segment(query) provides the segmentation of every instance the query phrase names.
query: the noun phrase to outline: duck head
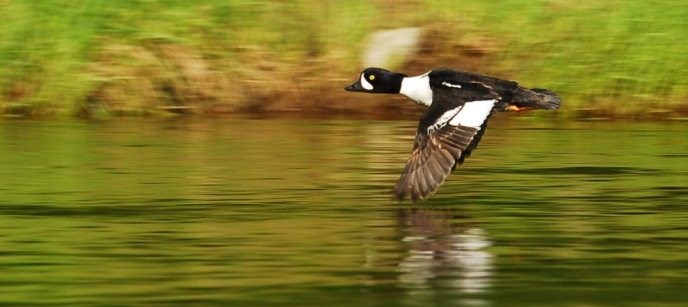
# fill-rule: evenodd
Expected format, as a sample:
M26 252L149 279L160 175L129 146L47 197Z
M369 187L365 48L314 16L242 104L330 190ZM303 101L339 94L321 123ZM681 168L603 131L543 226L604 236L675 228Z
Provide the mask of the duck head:
M399 93L402 81L406 75L400 73L396 73L380 68L371 67L362 71L358 80L344 89L347 91L371 93Z

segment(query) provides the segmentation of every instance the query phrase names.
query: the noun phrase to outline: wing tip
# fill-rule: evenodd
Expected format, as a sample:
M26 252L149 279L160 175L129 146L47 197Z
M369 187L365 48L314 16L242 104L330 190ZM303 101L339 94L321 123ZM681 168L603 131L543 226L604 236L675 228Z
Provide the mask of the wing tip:
M414 204L420 201L424 201L437 192L442 185L444 184L446 177L437 183L438 184L433 188L425 192L418 190L418 193L413 193L416 191L410 184L404 186L400 185L401 178L398 184L394 187L393 191L394 197L397 202L402 202L408 198Z
M486 125L484 122L480 128L465 126L454 126L448 125L435 135L431 135L430 139L416 144L404 170L393 189L394 196L400 203L408 198L414 203L424 200L436 193L446 180L449 175L469 156L479 141ZM452 127L449 131L447 127Z

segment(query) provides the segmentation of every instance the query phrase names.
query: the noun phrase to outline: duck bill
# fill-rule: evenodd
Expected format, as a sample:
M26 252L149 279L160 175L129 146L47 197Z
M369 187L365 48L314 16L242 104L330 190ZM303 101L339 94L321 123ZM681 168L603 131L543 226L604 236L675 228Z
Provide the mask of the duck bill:
M365 91L360 82L361 81L359 81L350 85L345 88L346 91L355 92L361 92Z

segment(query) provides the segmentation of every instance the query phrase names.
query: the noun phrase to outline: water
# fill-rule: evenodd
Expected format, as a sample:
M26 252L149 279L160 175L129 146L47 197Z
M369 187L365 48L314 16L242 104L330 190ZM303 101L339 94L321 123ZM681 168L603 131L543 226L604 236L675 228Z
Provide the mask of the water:
M105 122L4 121L0 128L0 304L125 305L249 305L266 306L303 305L386 306L555 306L684 306L688 300L688 127L685 123L544 122L497 116L478 150L429 201L414 205L392 201L390 191L411 149L415 123L406 121L307 120L287 119L140 120Z

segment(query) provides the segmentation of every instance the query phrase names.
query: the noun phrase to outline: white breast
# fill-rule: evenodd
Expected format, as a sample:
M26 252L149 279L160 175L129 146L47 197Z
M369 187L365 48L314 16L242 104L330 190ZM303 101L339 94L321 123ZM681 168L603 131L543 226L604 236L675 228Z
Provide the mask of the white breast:
M429 72L422 75L417 76L413 77L405 77L402 81L400 93L404 95L415 102L421 104L428 106L432 104L433 93L430 87Z

